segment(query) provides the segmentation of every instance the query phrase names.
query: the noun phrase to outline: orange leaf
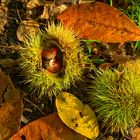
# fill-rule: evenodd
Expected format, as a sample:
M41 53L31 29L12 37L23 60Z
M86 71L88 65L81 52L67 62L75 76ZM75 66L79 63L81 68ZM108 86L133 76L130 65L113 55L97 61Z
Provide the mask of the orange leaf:
M10 78L0 71L0 139L6 139L15 133L19 129L21 116L22 110L22 102L20 98L20 96L18 90L15 89L10 79Z
M130 20L126 15L117 9L106 4L100 2L96 2L94 3L86 3L82 4L74 5L70 7L60 14L59 14L57 18L62 22L62 24L68 27L72 27L73 30L82 38L95 40L99 40L103 42L110 43L118 43L130 41L135 41L140 40L140 30L137 25Z
M63 123L56 112L52 114L45 117L43 117L37 120L30 123L24 127L17 133L10 138L9 140L22 140L22 138L25 138L27 140L86 140L86 137L83 136L75 132L65 125Z
M131 131L132 139L133 140L140 140L140 128L138 127L137 127Z

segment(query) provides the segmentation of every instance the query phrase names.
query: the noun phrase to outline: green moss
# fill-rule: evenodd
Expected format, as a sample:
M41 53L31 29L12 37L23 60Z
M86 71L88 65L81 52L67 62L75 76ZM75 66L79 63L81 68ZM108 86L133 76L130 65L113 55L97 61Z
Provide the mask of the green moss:
M126 68L126 66L122 66L118 69L112 70L96 70L96 76L94 79L92 88L94 89L90 92L90 96L89 100L91 104L95 107L95 111L97 112L98 116L97 115L98 120L102 122L102 127L113 132L119 132L119 131L123 134L128 132L128 129L136 125L137 123L140 119L140 85L139 87L140 80L140 75L128 67L128 63ZM135 66L135 62L133 62L134 64Z
M69 89L71 84L75 84L76 81L80 80L82 75L84 66L83 62L78 55L82 54L82 48L78 47L80 46L80 41L71 30L71 29L64 28L61 24L57 25L53 24L55 23L50 23L52 24L49 24L45 31L43 33L39 33L35 36L31 36L26 40L25 41L24 46L25 47L20 50L21 56L21 60L20 65L23 70L23 74L25 77L25 83L29 83L31 91L37 92L38 94L42 96L42 95L46 94L51 98L59 92L64 89ZM63 54L63 64L62 68L63 67L61 71L57 73L51 73L42 67L42 56L41 54L43 49L51 47L50 46L50 44L55 45L60 49Z

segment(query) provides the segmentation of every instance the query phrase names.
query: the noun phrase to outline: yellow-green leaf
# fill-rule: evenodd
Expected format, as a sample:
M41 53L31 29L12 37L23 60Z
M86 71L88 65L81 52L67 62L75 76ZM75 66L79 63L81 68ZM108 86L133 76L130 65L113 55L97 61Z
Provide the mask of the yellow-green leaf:
M71 94L66 92L63 92L59 94L56 99L56 105L58 113L63 122L69 127L75 131L89 138L89 139L93 139L93 140L98 136L99 132L98 122L97 121L94 113L91 108L87 105L84 105L78 98Z

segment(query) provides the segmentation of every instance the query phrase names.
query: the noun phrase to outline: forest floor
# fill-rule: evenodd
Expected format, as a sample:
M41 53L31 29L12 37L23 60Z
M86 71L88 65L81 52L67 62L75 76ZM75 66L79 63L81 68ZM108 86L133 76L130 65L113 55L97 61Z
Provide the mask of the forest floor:
M66 9L73 5L90 2L95 2L95 0L50 0L46 1L40 0L1 0L0 3L0 67L3 72L10 77L15 88L20 91L20 96L22 97L24 106L21 110L23 111L22 116L22 122L20 128L24 127L28 123L33 121L41 117L52 113L56 111L56 107L54 105L54 98L51 102L47 97L38 99L38 95L29 94L29 90L27 85L25 85L21 82L23 77L20 76L20 69L18 63L19 63L18 59L20 58L19 46L22 46L25 40L26 32L30 32L32 35L37 30L46 27L49 20L56 20L57 15ZM116 43L109 43L91 42L86 40L82 42L82 45L85 46L85 51L89 56L86 61L92 62L96 67L106 69L111 67L114 68L128 60L133 60L139 57L140 49L140 43L135 41L131 42L125 42L124 44ZM125 2L117 0L112 1L110 0L96 0L102 2L103 2L109 5L113 5L115 8L123 9L126 15L128 11L128 16L131 16L128 10L129 5L129 1ZM105 136L103 131L97 139L109 140L132 139L130 135L126 136L122 136L120 133L112 135L108 132ZM75 86L68 90L70 92L74 90L77 92L82 90L82 85L77 84L79 89L77 90ZM134 21L138 26L138 20L136 16ZM83 97L77 93L77 96L82 99ZM134 11L134 17L136 12ZM73 16L72 12L70 16ZM2 88L0 84L0 90ZM16 112L12 113L16 115ZM5 101L2 101L1 104ZM1 126L1 120L0 123Z

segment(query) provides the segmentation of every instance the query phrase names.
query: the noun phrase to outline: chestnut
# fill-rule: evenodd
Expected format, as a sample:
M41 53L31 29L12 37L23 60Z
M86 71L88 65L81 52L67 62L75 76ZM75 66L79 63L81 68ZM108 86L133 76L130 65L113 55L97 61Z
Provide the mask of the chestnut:
M48 72L52 73L56 73L60 71L62 67L62 61L63 61L62 57L62 53L58 47L53 47L55 46L47 48L46 48L42 50L42 64L43 68L47 70Z

